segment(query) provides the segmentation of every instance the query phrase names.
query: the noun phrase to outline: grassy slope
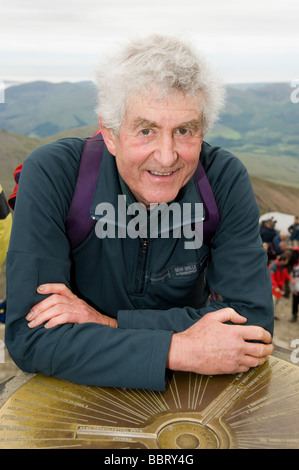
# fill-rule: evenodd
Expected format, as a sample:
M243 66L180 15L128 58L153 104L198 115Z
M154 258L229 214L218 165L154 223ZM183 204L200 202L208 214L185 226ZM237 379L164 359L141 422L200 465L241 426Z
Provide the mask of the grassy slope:
M297 172L293 170L294 162L285 161L282 165L282 158L274 157L268 161L269 165L261 162L252 154L243 154L240 152L235 152L248 168L258 204L262 213L269 211L278 211L286 213L297 214L299 207L299 182L297 176ZM15 167L24 161L27 155L38 146L53 140L67 136L87 137L93 134L98 127L95 125L68 130L54 136L43 139L33 138L0 130L0 147L1 183L7 196L11 193L14 187L13 174Z

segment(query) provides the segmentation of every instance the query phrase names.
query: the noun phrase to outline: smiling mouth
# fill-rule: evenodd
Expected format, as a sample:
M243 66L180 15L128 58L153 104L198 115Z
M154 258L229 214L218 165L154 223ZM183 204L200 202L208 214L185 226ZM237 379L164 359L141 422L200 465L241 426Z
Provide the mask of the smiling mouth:
M163 172L165 173L154 171L152 171L148 170L149 173L156 176L169 176L173 174L174 172L175 171L167 172Z

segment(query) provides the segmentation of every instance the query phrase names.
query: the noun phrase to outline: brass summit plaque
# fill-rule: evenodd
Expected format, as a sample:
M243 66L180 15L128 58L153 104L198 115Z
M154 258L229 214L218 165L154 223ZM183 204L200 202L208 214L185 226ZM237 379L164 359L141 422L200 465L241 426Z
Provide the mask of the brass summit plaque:
M271 356L266 364L242 374L217 376L206 376L189 373L174 373L164 393L145 390L119 389L77 385L66 381L41 375L35 375L13 393L0 409L0 448L37 449L77 448L132 449L179 449L256 448L299 448L299 367L280 358Z

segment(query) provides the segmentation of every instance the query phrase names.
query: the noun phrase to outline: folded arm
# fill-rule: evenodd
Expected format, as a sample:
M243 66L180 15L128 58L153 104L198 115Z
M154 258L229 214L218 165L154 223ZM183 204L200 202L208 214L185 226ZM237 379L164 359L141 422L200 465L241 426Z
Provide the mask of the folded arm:
M166 367L170 369L211 375L244 372L265 362L273 351L272 339L270 333L258 326L244 326L247 320L230 308L225 308L217 311L208 313L190 327L183 331L172 335ZM67 323L95 323L111 327L117 328L117 320L106 315L101 314L75 295L63 284L52 284L41 285L37 290L40 294L51 294L34 306L26 317L29 328L35 328L43 324L45 328L50 328Z

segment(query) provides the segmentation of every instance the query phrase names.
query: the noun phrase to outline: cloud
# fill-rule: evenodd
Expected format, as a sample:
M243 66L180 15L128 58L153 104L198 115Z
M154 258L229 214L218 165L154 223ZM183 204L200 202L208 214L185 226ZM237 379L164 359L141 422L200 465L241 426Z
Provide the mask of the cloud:
M193 39L208 57L216 59L216 66L221 65L221 70L228 70L227 62L230 61L230 71L235 70L240 76L239 62L241 58L244 75L252 73L243 57L248 56L250 64L256 74L256 78L267 75L267 61L275 61L275 55L285 73L285 77L296 74L296 64L298 64L298 21L299 3L292 0L253 0L240 2L236 0L153 0L146 2L139 0L53 0L49 2L42 0L2 0L0 16L1 20L0 37L1 73L10 78L18 76L55 77L72 76L90 78L95 64L108 51L112 50L130 36L138 36L156 32L180 35ZM254 55L257 57L255 66Z

